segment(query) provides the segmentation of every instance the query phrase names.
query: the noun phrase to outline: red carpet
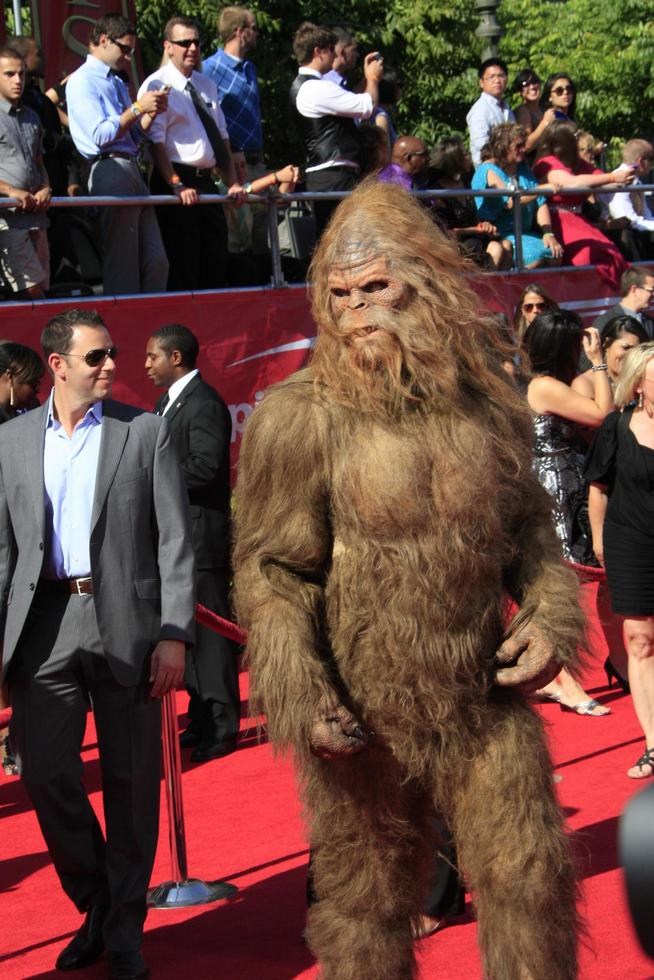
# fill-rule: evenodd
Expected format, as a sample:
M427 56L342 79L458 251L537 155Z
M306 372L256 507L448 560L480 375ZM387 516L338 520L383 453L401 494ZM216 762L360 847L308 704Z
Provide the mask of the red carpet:
M183 777L190 876L233 881L241 890L233 902L184 912L151 911L143 950L157 979L188 977L194 980L284 980L316 977L315 965L301 938L304 923L306 846L292 772L288 762L273 759L269 745L258 743L252 730L234 755L199 766L186 766ZM588 945L581 950L581 980L653 980L654 966L640 951L628 919L616 849L616 822L627 800L644 785L626 778L625 771L642 752L643 744L628 696L608 692L599 660L588 669L586 689L612 707L611 717L591 718L562 713L555 704L539 708L547 724L557 771L563 778L557 788L575 839L581 870L584 914L588 927ZM19 779L0 777L0 887L3 893L0 926L0 978L62 977L53 968L55 957L81 921L61 892ZM473 919L463 921L419 944L420 980L481 980ZM90 723L84 752L86 776L94 804L100 805L98 764L93 727ZM170 877L165 815L153 880L156 884ZM107 976L103 960L77 975L94 980ZM543 942L557 943L544 921L542 928ZM185 708L186 696L179 695L180 714Z

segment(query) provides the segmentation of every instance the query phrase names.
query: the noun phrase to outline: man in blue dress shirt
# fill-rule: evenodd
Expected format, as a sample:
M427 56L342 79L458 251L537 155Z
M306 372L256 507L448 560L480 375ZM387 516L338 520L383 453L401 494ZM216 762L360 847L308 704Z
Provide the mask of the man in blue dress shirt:
M91 166L88 185L91 195L145 196L149 193L137 163L138 143L157 115L167 108L167 93L165 89L144 93L139 100L132 102L127 87L118 74L127 67L134 51L136 39L134 26L122 15L109 14L95 21L90 38L90 51L84 64L71 75L66 88L70 132L78 150ZM168 264L154 210L151 206L101 208L101 230L104 294L132 294L166 291Z
M107 949L111 980L134 980L148 975L141 949L147 890L157 845L160 777L161 696L179 685L184 674L186 649L194 640L194 564L187 494L166 420L110 400L118 353L101 318L94 311L68 310L53 317L42 334L42 345L54 386L46 404L2 426L0 437L0 615L3 667L12 706L11 738L24 785L32 801L61 885L86 920L56 960L58 970L75 970L93 963ZM83 784L80 752L90 702L95 716L106 832L102 831Z

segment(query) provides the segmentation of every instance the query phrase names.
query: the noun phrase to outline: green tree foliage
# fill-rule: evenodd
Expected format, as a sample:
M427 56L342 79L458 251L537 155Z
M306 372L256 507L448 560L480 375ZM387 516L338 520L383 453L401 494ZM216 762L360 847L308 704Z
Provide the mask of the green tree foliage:
M419 135L430 145L444 135L464 134L466 113L479 92L476 71L483 43L474 35L480 16L473 0L306 0L252 0L261 31L255 59L262 91L267 158L278 165L292 158L301 161L301 151L293 130L287 92L297 69L291 50L292 33L303 20L349 27L357 37L362 54L377 48L383 52L386 62L399 69L404 79L402 101L397 112L398 129ZM598 138L617 142L635 135L652 136L654 100L654 20L650 0L502 0L498 13L504 32L499 49L513 73L526 66L534 68L543 78L557 70L569 71L578 86L578 121ZM217 15L223 4L220 0L136 0L137 21L145 68L150 72L159 64L163 26L168 18L178 13L196 16L202 24L205 56L217 48Z
M653 114L654 106L654 24L652 0L568 0L562 4L545 0L503 0L498 14L505 33L501 43L502 53L514 70L530 66L544 79L556 70L569 72L577 87L577 119L581 126L605 141L619 141L638 136L651 137L654 130Z

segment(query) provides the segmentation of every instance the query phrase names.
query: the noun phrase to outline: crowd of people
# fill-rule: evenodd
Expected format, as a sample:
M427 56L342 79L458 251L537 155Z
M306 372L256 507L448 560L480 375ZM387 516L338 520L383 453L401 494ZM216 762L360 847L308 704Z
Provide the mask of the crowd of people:
M163 30L161 67L144 80L133 100L127 72L137 44L137 28L121 15L111 13L93 22L85 63L59 84L43 93L44 58L33 37L10 37L0 52L0 194L19 200L19 205L0 212L0 268L3 297L14 299L86 293L129 294L264 284L271 276L271 248L266 203L246 202L246 196L298 190L347 192L371 174L415 190L507 190L506 195L431 198L428 203L435 221L456 237L464 253L491 269L509 269L517 259L514 226L515 189L531 192L522 198L521 258L524 268L555 264L594 265L611 286L618 283L626 262L654 257L654 217L638 184L648 179L654 153L651 144L639 137L626 142L621 166L607 174L596 165L604 147L578 125L575 82L564 72L553 73L544 84L532 68L519 71L510 89L519 103L512 110L507 99L508 68L500 58L488 58L479 68L480 95L467 114L469 146L449 138L430 149L412 133L398 133L394 112L402 93L401 76L377 51L365 55L359 79L357 39L347 30L304 22L291 39L299 73L290 88L289 123L303 142L304 159L266 169L264 158L264 130L254 57L259 32L254 12L234 5L221 10L217 24L222 46L203 60L199 25L192 17L173 16ZM282 257L284 275L291 281L304 280L313 240L321 234L337 202L320 199L309 209L314 231L303 245L288 244ZM49 208L51 196L138 196L140 204L127 207ZM148 195L175 195L181 207L147 205ZM198 196L219 193L232 198L227 205L198 204ZM561 195L560 190L577 186L604 189L598 194ZM277 220L284 225L283 235L294 218L280 206ZM615 193L615 185L630 185L630 193Z
M0 259L7 296L48 296L52 271L80 269L74 248L92 247L104 292L117 294L199 289L258 282L270 269L265 211L246 203L248 195L305 186L309 191L355 191L330 223L337 201L317 201L313 309L320 333L310 368L267 395L248 424L239 471L235 593L238 616L250 635L253 700L260 698L273 740L295 747L312 816L312 889L308 936L327 977L409 978L413 961L409 916L416 918L434 803L442 820L437 832L475 891L488 976L518 978L534 955L543 957L539 975L574 976L574 880L538 723L517 693L550 700L587 719L611 715L581 684L577 659L581 623L573 577L561 562L606 571L607 674L630 693L646 746L627 776L654 778L654 566L649 538L654 470L654 273L626 260L651 255L653 220L641 191L654 151L644 139L627 142L620 168L605 174L594 162L599 146L577 127L574 82L559 72L543 86L531 69L516 78L517 114L505 102L508 68L497 58L480 65L480 97L469 112L470 147L452 137L430 150L416 135L398 133L392 116L402 85L378 51L365 55L362 82L351 89L358 56L356 39L347 32L305 22L292 39L299 72L291 87L291 108L306 149L303 180L296 162L266 168L254 53L257 17L246 8L227 7L218 20L223 47L203 63L196 20L174 16L165 27L162 64L131 98L123 75L136 46L135 27L119 14L94 23L86 62L53 92L40 92L41 55L31 38L13 38L0 52L0 192L19 201L0 226ZM89 966L107 949L112 980L138 980L149 973L140 948L158 825L160 698L184 683L190 695L189 725L179 738L196 764L220 759L238 747L240 705L234 647L194 623L195 599L229 617L231 573L230 416L223 400L198 372L198 339L182 324L162 326L146 340L145 373L164 393L149 413L110 401L119 353L102 318L90 310L66 310L46 323L42 357L17 342L0 341L0 442L0 593L4 635L2 708L12 703L11 733L0 731L1 766L8 775L22 774L63 887L86 920L56 961L62 971ZM522 291L512 319L480 315L466 257L490 268L509 268L518 247L513 228L514 190L519 189L524 264L594 264L622 298L590 328L533 282ZM89 700L96 716L106 822L104 836L79 779L81 743ZM451 868L422 909L425 935L461 905L461 880ZM52 194L139 197L134 207L76 209L48 224ZM521 919L520 943L498 942L500 896ZM362 766L324 766L326 758L364 754L380 734L384 747ZM530 877L495 859L500 829ZM506 633L501 622L503 591L522 608ZM557 917L559 949L540 942L542 921ZM226 206L197 203L218 187L233 200ZM54 387L41 407L36 396L47 367ZM453 191L415 203L404 190ZM150 193L177 197L177 206L148 204ZM504 703L494 698L496 687L515 688ZM507 827L506 809L525 825ZM460 767L464 751L481 764Z

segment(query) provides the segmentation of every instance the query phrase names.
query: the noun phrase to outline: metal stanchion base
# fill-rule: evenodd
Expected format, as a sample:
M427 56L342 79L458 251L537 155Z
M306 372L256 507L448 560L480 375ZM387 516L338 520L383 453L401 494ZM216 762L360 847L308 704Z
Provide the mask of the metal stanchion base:
M165 882L149 890L147 898L148 907L162 909L173 909L208 904L232 898L238 891L237 886L221 881L204 882L198 879L188 879L181 882Z

